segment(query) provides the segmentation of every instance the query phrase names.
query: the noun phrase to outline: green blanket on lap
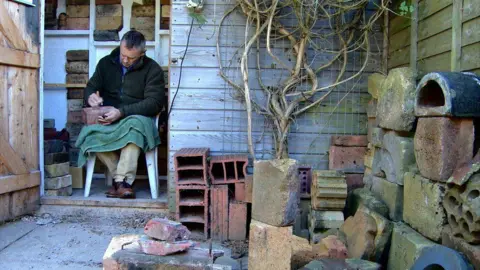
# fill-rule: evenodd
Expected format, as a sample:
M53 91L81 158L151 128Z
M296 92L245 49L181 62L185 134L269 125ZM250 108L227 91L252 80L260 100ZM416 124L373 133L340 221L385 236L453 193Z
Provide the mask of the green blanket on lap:
M131 115L113 124L104 126L99 124L91 125L83 127L75 144L80 150L78 161L78 166L83 166L86 162L89 153L106 152L118 150L124 147L129 143L133 143L140 147L145 152L153 149L160 144L160 138L153 119L148 117L137 115Z

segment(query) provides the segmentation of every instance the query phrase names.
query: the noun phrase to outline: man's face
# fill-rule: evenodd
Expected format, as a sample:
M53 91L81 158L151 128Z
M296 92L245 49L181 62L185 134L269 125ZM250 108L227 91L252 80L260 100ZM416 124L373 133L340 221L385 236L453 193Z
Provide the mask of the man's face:
M134 64L140 57L144 55L144 53L139 50L135 48L128 49L125 44L125 42L121 42L120 49L120 59L123 66L127 68Z

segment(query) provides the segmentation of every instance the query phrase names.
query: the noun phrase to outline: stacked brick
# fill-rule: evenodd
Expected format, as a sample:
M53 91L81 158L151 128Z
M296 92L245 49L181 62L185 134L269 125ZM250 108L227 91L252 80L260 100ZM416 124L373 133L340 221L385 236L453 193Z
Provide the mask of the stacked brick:
M169 29L170 27L170 13L171 9L170 0L161 0L161 14L160 25L160 29Z
M211 190L211 237L216 240L245 240L247 235L247 203L251 201L251 192L247 196L246 183L252 179L247 176L248 156L244 155L226 155L224 156L213 156L210 160L209 173L212 185Z
M67 151L68 134L64 133L58 133L54 136L52 131L56 132L54 119L45 119L44 122L45 135L44 146L44 161L45 183L45 194L48 196L70 196L72 193L72 178L69 172L69 155Z
M67 0L66 13L67 15L66 30L89 30L90 23L89 22L90 11L89 8L90 0Z
M97 0L95 9L96 15L94 38L95 41L118 41L119 37L118 33L123 27L123 8L121 4L121 0Z
M48 30L52 30L56 28L57 24L56 11L57 5L57 1L55 0L46 0L45 3L45 8L44 19L45 29Z
M208 200L209 193L208 178L208 168L207 159L209 152L209 148L183 148L176 152L174 156L176 192L176 219L184 225L195 235L204 239L208 238L209 219L208 214L209 203Z
M147 5L139 5L135 3L133 4L131 18L131 22L130 26L144 35L147 41L151 41L155 40L155 1L151 4Z
M347 195L347 184L345 174L339 171L331 170L327 171L323 170L313 171L313 175L311 187L311 209L308 215L308 220L310 239L316 239L318 234L327 229L338 229L343 223L344 219L343 210L345 206L345 202Z

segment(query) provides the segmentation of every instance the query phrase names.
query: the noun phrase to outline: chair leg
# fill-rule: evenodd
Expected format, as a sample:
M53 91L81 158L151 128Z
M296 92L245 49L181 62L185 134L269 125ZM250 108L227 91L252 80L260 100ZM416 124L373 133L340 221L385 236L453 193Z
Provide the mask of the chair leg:
M155 152L156 151L153 150L149 151L145 154L148 173L148 175L150 187L152 199L157 199L158 197L158 183L156 175L157 174L157 170L155 162L156 158L155 157Z
M105 173L105 183L107 187L109 187L113 185L113 177L109 170L107 169L106 168L104 175Z
M87 160L87 163L86 182L84 193L84 197L88 197L90 192L91 184L93 176L94 166L95 166L96 156L95 154L90 154Z

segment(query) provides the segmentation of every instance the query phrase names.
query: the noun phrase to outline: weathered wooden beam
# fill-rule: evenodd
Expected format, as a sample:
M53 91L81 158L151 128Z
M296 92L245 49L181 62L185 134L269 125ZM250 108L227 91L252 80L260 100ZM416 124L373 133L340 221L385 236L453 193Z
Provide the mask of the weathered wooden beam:
M9 43L12 47L18 50L27 51L28 49L26 44L24 40L20 35L21 31L18 28L5 7L2 0L0 4L0 32L5 36Z
M8 193L33 187L40 186L40 171L33 171L25 174L18 175L14 175L0 176L0 194Z
M40 67L40 58L39 54L34 54L23 51L16 50L3 47L0 46L0 64L9 66L13 66L31 68L35 69Z
M6 139L0 131L0 159L7 168L11 174L24 174L28 173L28 170L24 162L18 155Z
M411 31L410 58L410 66L413 73L414 78L416 78L418 72L417 65L417 58L418 48L417 50L418 43L417 45L418 37L418 0L412 0L413 9L411 21L411 25L410 29Z
M461 62L462 40L462 16L463 0L453 0L452 19L452 41L451 64L451 71L461 71Z

